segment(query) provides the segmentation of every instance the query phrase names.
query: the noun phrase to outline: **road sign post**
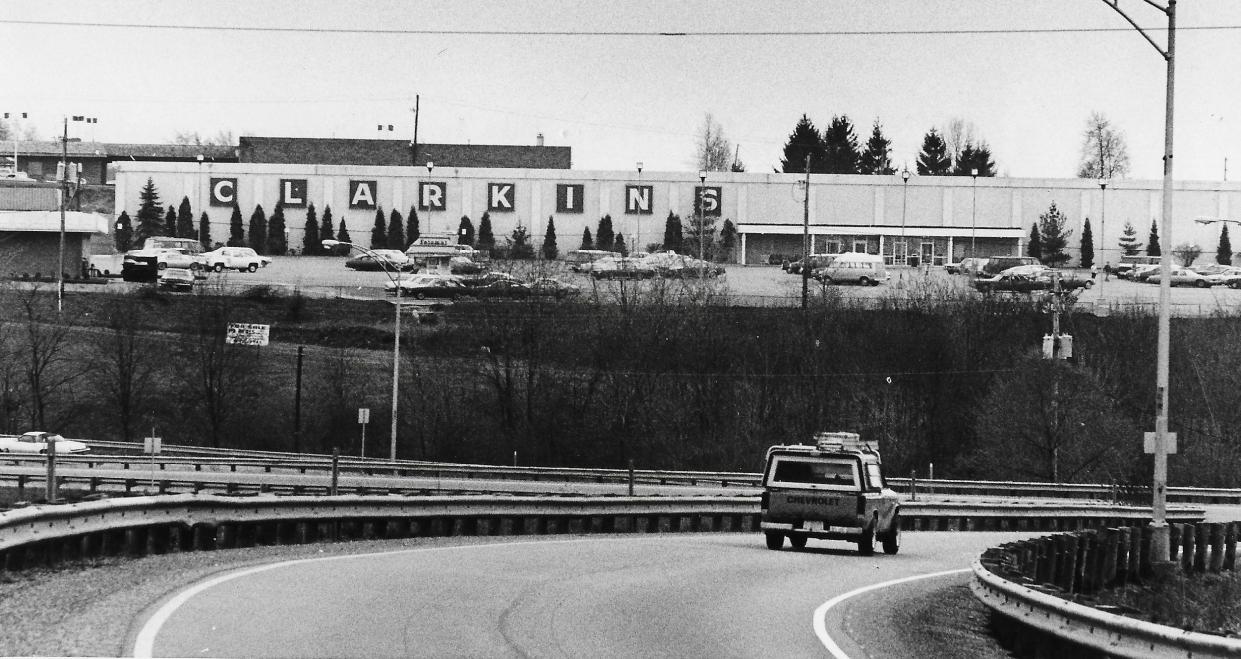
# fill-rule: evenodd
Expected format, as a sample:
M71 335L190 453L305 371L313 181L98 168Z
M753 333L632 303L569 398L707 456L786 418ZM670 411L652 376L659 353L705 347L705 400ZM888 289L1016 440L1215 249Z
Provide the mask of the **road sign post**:
M48 437L46 443L47 449L47 467L46 500L48 504L56 503L57 499L57 482L55 470L56 460L56 442L52 441L53 437Z
M360 457L364 458L365 454L366 426L369 422L370 408L358 408L358 422L361 427L361 444Z
M155 429L153 428L150 436L144 438L143 451L151 456L150 467L150 487L153 492L155 488L155 456L162 451L162 438L155 435Z

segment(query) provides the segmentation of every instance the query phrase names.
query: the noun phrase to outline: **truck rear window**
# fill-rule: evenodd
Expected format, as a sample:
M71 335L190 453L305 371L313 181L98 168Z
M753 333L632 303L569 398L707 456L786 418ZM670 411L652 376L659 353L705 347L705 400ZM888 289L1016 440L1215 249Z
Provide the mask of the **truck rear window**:
M851 461L827 461L792 457L776 456L774 460L769 485L799 486L804 487L824 486L832 488L857 489L857 476L855 466Z

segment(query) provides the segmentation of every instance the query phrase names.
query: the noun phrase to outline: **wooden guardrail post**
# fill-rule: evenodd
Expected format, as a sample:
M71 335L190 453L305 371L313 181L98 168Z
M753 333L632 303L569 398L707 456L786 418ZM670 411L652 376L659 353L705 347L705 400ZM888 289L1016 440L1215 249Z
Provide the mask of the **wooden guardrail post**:
M1224 524L1220 523L1207 523L1210 549L1210 564L1209 568L1210 572L1215 573L1221 572L1223 568L1225 543Z
M1207 553L1210 547L1208 535L1209 528L1207 524L1203 523L1199 523L1194 526L1195 548L1193 563L1193 569L1197 572L1205 572L1207 565Z
M1181 525L1181 544L1182 550L1180 560L1182 569L1187 572L1192 570L1196 544L1196 538L1193 525Z
M1227 524L1224 531L1225 539L1225 545L1223 565L1224 570L1235 570L1236 548L1238 537L1238 522L1232 522Z
M332 452L331 469L331 475L330 496L338 496L339 461L339 447L334 447Z

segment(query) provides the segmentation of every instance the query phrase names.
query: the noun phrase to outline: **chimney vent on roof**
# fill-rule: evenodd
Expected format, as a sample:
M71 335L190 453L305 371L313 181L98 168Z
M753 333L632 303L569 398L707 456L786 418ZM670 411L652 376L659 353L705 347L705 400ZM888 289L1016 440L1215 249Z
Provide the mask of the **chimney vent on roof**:
M541 132L536 135L536 145L540 147L544 146L544 136Z

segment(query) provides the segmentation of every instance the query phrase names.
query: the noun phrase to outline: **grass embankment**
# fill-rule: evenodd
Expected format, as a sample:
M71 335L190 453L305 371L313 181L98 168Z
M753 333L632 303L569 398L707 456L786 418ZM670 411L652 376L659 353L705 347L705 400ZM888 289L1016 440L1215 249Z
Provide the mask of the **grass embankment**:
M1100 593L1097 603L1120 606L1131 612L1126 615L1159 624L1192 631L1236 637L1241 636L1241 574L1234 572L1188 575L1178 572L1170 576L1140 585L1133 584Z

